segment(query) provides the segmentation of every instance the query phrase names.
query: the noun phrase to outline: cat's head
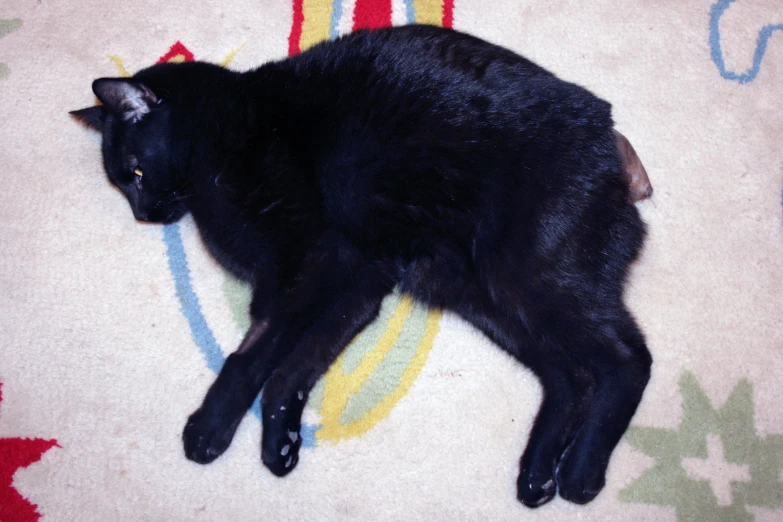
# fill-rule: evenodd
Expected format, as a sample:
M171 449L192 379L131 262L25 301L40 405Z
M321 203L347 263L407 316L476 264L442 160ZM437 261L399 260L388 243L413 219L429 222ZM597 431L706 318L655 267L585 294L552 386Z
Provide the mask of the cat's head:
M187 184L174 147L171 109L162 97L145 84L133 78L104 78L93 81L92 90L103 104L70 112L88 126L102 133L103 164L109 179L126 197L137 220L150 222L169 223L178 220L187 212L185 201L187 194L183 192Z

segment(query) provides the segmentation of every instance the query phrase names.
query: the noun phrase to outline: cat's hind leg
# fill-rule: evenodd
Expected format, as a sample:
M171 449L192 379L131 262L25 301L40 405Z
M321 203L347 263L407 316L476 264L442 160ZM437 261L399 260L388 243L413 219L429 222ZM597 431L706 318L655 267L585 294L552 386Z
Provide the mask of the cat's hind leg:
M537 375L544 389L544 400L534 424L526 451L522 457L518 482L518 498L527 506L536 507L552 499L556 493L556 470L561 456L574 434L574 430L584 415L594 381L591 374L570 358L553 339L533 329L524 315L522 294L514 288L520 288L519 274L525 271L502 263L487 272L493 274L494 288L479 278L471 264L455 252L442 249L430 258L418 259L407 271L401 288L430 305L451 310L480 330L491 340L532 370Z
M596 388L586 417L576 436L564 454L557 473L558 490L562 497L575 503L586 503L593 499L604 486L606 469L613 450L626 430L641 400L643 392L649 379L652 359L641 333L630 315L623 306L619 305L618 318L582 330L577 350L596 377Z
M489 319L471 320L478 325L489 323L490 327L481 328L498 344L532 370L541 382L544 397L520 462L520 473L518 479L518 499L531 508L549 501L557 491L564 498L575 503L586 503L593 499L604 486L606 469L612 452L628 425L640 401L650 373L651 358L641 333L621 302L602 309L581 310L579 306L566 306L575 300L565 294L560 300L551 296L548 304L537 307L532 318L515 327L508 314L500 313Z
M593 376L573 361L546 356L539 353L535 364L530 364L530 354L521 359L537 374L543 389L543 400L533 424L526 447L520 459L520 465L517 483L517 498L528 507L537 507L553 499L557 489L556 474L563 453L573 439L592 397L594 385Z
M566 353L553 338L538 331L532 331L527 323L512 313L503 312L487 299L483 300L475 293L473 299L461 303L455 310L464 318L483 332L498 345L533 371L539 379L543 389L543 400L533 424L526 448L520 460L520 470L517 482L517 498L529 507L537 507L551 500L557 492L557 470L563 453L575 436L576 431L585 417L595 389L595 380L593 374Z

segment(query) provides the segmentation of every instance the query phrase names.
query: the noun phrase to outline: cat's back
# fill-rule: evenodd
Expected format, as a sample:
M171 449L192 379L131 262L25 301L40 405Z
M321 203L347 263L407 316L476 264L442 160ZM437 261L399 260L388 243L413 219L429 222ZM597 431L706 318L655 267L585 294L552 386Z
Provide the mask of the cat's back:
M619 170L613 147L611 105L583 88L565 81L516 53L467 34L439 27L414 25L352 33L332 42L324 42L285 62L298 91L289 93L299 111L295 121L309 121L310 143L317 144L321 175L337 178L329 184L357 186L359 179L371 173L375 186L429 186L446 182L457 192L465 194L479 193L488 182L525 192L539 175L552 178L545 184L558 184L552 176L561 176L560 181L580 186L593 185L603 176L614 177ZM605 169L579 168L579 155L588 149L609 160ZM409 190L410 204L426 205L434 192L428 189L420 200ZM566 158L572 168L554 164L556 158Z
M466 79L491 81L492 66L496 67L498 72L515 75L518 79L540 77L555 78L552 74L526 59L506 49L465 33L445 28L425 25L410 25L372 30L359 30L329 42L323 42L293 58L293 62L302 65L301 71L319 72L327 75L332 72L347 73L355 72L370 75L388 75L388 79L395 81L415 81L425 79L432 81L444 80L442 74L462 74Z
M508 50L463 33L429 26L407 26L373 31L360 31L331 42L327 42L277 64L292 79L286 83L287 121L295 123L297 150L312 166L327 220L352 234L384 238L392 250L408 243L412 235L436 237L453 235L457 229L464 247L479 226L484 234L507 229L505 221L529 228L555 211L560 221L577 221L594 200L621 190L619 158L613 144L611 106L585 89L562 80L528 60ZM566 217L556 210L564 205L573 210Z
M531 61L507 49L465 33L445 28L423 25L410 25L374 30L360 30L330 42L323 42L288 61L300 80L319 86L322 96L347 97L359 105L365 99L389 103L396 99L410 103L413 96L420 101L414 107L420 112L429 108L447 118L473 125L477 122L470 119L484 120L487 114L521 114L529 121L559 115L573 114L576 107L582 118L600 119L605 123L611 123L611 106L580 86L564 81Z

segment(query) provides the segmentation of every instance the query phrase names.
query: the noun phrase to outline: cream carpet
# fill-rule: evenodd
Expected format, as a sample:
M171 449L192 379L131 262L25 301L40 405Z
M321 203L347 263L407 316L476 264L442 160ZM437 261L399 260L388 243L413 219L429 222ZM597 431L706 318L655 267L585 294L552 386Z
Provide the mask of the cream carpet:
M0 4L0 427L0 517L1 521L387 520L685 521L783 520L783 324L783 214L780 207L783 170L783 5L779 0L700 0L691 2L500 0L257 0L179 2L82 0L69 2L6 0ZM186 417L197 407L226 355L236 346L246 324L247 289L226 276L203 251L191 220L165 227L135 223L123 197L108 184L100 166L99 137L75 123L66 112L95 103L89 85L96 77L129 74L160 59L216 61L241 71L359 27L414 22L451 25L512 49L612 102L618 128L632 141L653 181L655 196L639 205L651 232L643 256L635 267L627 298L645 333L655 360L651 382L630 430L613 455L605 490L587 507L556 500L534 511L514 500L518 463L541 394L534 377L455 316L422 309L403 296L389 296L380 319L361 335L324 378L309 402L300 465L287 479L277 479L260 464L258 410L246 416L229 451L211 465L201 466L184 459L180 436Z

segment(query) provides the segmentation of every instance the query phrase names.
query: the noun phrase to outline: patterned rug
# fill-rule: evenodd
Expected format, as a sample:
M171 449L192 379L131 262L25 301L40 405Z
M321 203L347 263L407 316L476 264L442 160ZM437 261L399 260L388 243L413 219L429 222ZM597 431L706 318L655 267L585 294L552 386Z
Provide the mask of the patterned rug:
M0 4L0 402L0 522L142 520L446 520L783 521L783 403L780 398L783 369L783 214L780 209L783 180L783 6L779 0L702 0L690 2L498 0L255 0L183 2L12 1ZM453 314L425 309L404 295L389 295L377 321L362 332L318 384L305 413L304 447L297 470L284 479L277 479L260 464L258 404L242 423L229 450L212 465L201 466L184 459L181 429L248 325L249 288L223 272L205 252L190 218L165 227L135 223L122 195L110 188L100 166L99 137L76 124L66 112L94 103L89 82L100 76L128 75L157 61L207 60L242 71L358 28L411 23L452 26L508 47L612 102L617 126L633 143L653 181L655 197L638 205L651 232L642 257L635 266L626 299L646 334L655 361L652 379L631 428L612 457L605 490L588 506L558 500L532 511L515 501L517 465L542 394L534 377Z

